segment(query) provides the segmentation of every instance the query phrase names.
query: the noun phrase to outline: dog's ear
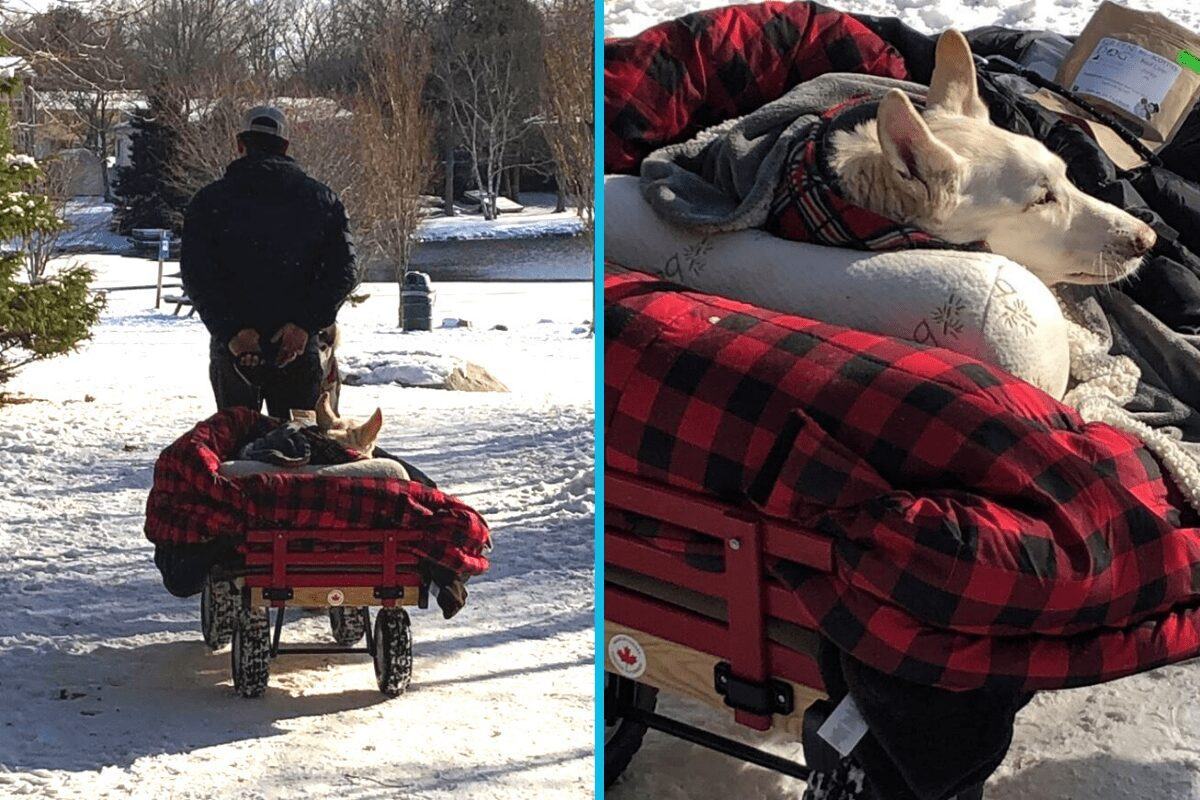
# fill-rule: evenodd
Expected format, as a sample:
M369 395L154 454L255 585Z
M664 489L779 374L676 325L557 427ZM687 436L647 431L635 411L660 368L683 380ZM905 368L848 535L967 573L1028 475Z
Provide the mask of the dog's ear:
M988 120L988 111L978 94L976 69L969 44L962 33L950 28L939 37L936 48L935 63L928 95L928 106L964 116Z
M319 428L323 430L327 430L331 429L338 418L334 413L331 404L330 396L328 392L323 392L319 398L315 410L316 420Z
M957 158L951 150L934 136L905 93L894 88L888 92L880 102L877 119L879 138L883 153L889 164L903 180L922 183L931 200L939 194L940 184L950 182L957 170Z
M380 433L383 422L382 411L378 407L368 420L355 431L356 437L360 444L373 446Z

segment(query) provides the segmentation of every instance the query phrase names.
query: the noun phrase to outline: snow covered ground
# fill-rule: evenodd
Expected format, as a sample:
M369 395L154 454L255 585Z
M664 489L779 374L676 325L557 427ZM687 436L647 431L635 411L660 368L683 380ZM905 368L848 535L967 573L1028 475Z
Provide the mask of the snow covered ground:
M68 201L62 215L68 227L59 235L58 246L62 251L77 252L89 252L120 253L129 251L132 246L130 239L111 230L113 211L113 206L101 197L80 196Z
M582 221L574 211L555 212L555 195L551 193L525 192L520 195L524 209L518 212L501 214L496 220L485 220L481 214L466 214L461 212L454 217L436 216L423 221L417 233L417 240L422 242L473 239L513 239L552 236L571 236L581 233L584 228Z
M514 240L577 235L584 231L584 224L574 210L555 212L556 200L554 193L526 192L521 195L523 211L501 214L496 220L485 220L481 214L460 212L455 217L435 216L422 222L415 238L421 242L441 242L471 240ZM68 202L62 213L68 227L60 235L58 245L64 252L125 253L132 249L131 240L111 231L113 206L102 198L80 196Z
M410 692L391 701L378 694L368 656L290 656L273 663L271 688L262 700L244 701L230 692L227 649L211 655L199 639L197 599L177 600L163 590L141 531L154 458L165 445L213 410L206 374L206 337L200 322L152 311L153 291L115 291L93 341L75 354L28 368L7 388L39 401L0 408L0 754L0 797L223 798L510 798L590 796L592 781L593 339L579 330L591 316L589 284L439 284L437 315L470 319L476 327L405 335L393 327L397 297L394 285L365 285L368 301L343 311L344 354L365 361L402 358L410 350L464 359L483 365L513 390L506 394L474 394L378 385L344 388L342 412L362 419L378 405L386 415L381 445L421 466L448 490L474 505L492 524L496 544L491 572L471 582L468 608L447 622L434 610L413 612L416 663ZM91 256L103 287L153 284L154 262L115 256ZM309 616L289 623L284 639L330 641L325 617Z
M1199 800L1200 792L1200 662L1190 662L1093 688L1041 694L1018 716L1014 742L1006 760L986 787L985 800ZM613 800L727 800L732 797L778 800L799 798L803 784L651 732L624 779L607 796ZM952 25L965 29L992 24L1032 29L1051 29L1064 34L1078 33L1099 4L1098 0L931 0L840 0L828 4L847 11L899 17L914 27L930 33ZM655 23L695 10L727 4L724 0L610 0L604 5L607 36L631 35ZM757 737L706 706L672 697L660 701L660 710L692 722L802 761L798 744ZM1158 11L1181 24L1200 30L1200 6L1178 0L1129 0L1128 6Z
M844 11L884 16L897 16L909 25L924 32L939 31L951 26L966 30L987 25L998 25L1028 29L1048 29L1064 34L1077 34L1100 4L1099 0L953 0L839 0L825 4ZM697 10L731 4L726 0L605 0L604 15L606 36L626 36L634 34L658 22ZM1161 13L1176 22L1195 30L1200 30L1200 7L1185 0L1122 0L1122 5Z
M1200 797L1200 701L1195 690L1200 683L1200 662L1169 667L1096 687L1040 694L1017 717L1014 741L1007 758L985 787L985 800L1195 800ZM608 800L728 800L733 797L760 800L799 800L805 784L651 732L621 781L606 793ZM693 701L660 696L660 712L803 763L801 745L773 735L763 737L733 723L730 716Z

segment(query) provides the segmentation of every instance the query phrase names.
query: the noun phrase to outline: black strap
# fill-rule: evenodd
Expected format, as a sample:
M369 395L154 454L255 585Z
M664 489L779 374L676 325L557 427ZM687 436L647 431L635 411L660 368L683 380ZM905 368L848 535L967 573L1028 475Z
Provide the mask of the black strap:
M1128 127L1126 123L1108 112L1100 109L1076 93L1066 89L1036 73L1003 56L994 56L984 59L986 67L991 71L1013 74L1023 78L1039 88L1046 89L1064 97L1079 107L1098 121L1108 126L1147 162L1155 166L1161 166L1161 160L1141 142L1137 135Z

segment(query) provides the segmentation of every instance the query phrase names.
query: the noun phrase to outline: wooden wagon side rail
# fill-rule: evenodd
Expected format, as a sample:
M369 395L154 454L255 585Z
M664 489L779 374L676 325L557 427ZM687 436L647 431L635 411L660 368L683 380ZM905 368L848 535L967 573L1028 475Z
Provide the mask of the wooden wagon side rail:
M760 731L772 726L772 713L757 699L769 694L772 678L778 676L818 689L823 688L814 658L768 641L766 627L770 614L810 629L815 627L815 621L806 615L782 587L771 585L764 573L764 558L769 556L794 561L819 570L829 570L833 559L829 538L764 515L754 509L732 506L697 494L665 486L615 470L605 472L606 505L723 540L725 572L714 573L700 570L621 531L606 532L605 563L724 600L727 620L724 624L615 586L605 586L606 619L727 660L725 703L734 709L737 722Z
M317 597L316 589L353 596L359 605L379 604L385 607L414 604L425 607L427 586L419 570L421 560L410 546L421 539L421 532L384 529L254 529L247 531L244 552L246 566L263 570L247 572L243 583L251 592L251 600L281 608L288 604L301 604L298 595ZM292 545L301 541L318 544L359 545L356 549L339 552L315 552L293 549ZM360 545L376 545L376 552ZM368 599L359 589L371 593Z

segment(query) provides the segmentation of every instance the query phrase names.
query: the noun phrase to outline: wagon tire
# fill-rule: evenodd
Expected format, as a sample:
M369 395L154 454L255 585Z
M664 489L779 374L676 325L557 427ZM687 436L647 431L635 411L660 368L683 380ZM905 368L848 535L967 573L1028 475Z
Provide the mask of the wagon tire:
M228 581L216 580L210 575L206 579L201 595L200 603L202 636L205 643L211 650L216 651L230 643L237 618L239 597L232 584Z
M618 696L624 695L625 701L641 711L653 712L657 704L657 689L610 673L605 672L606 713L604 755L604 780L606 788L615 783L626 770L634 756L641 747L648 728L645 724L609 713L608 709L616 709Z
M412 639L408 615L403 608L395 607L390 608L384 607L377 613L374 632L374 666L379 690L388 697L397 697L407 689L411 679L412 667Z
M240 609L233 632L231 651L231 668L235 692L246 698L260 697L267 688L269 678L270 644L271 633L269 618L265 609Z
M328 611L333 638L341 646L350 647L356 644L364 637L368 624L363 613L364 609L360 608L337 606L339 607L330 607Z

